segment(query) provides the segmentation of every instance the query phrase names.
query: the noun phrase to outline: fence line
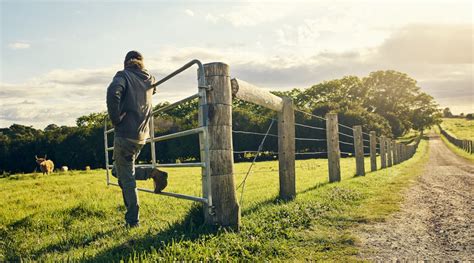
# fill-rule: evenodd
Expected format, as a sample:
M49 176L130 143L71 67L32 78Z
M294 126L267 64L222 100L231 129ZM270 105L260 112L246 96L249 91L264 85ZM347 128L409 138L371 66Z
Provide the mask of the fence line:
M293 199L296 195L295 178L296 171L295 156L314 155L327 155L328 163L328 182L341 181L341 169L340 162L341 154L355 156L356 166L355 175L365 176L364 157L370 155L372 172L377 170L376 158L378 149L382 160L381 168L386 168L388 159L391 166L411 158L415 152L421 136L416 139L414 144L397 143L383 136L377 137L374 131L363 132L361 125L352 127L339 123L337 114L329 113L322 117L294 107L292 99L285 97L280 97L239 79L230 79L229 66L223 63L211 63L202 65L199 61L194 60L159 81L159 85L193 65L198 65L198 93L154 111L155 114L172 108L199 97L199 127L178 133L155 137L153 120L150 124L150 139L146 141L151 145L152 155L152 164L144 165L148 167L183 167L187 165L156 163L155 142L192 134L199 134L199 139L201 162L191 164L202 169L202 197L195 197L174 193L160 193L163 195L201 202L205 205L204 214L206 224L218 225L238 229L240 225L240 208L242 204L245 184L248 177L251 173L257 159L262 153L267 154L278 155L279 197L285 200ZM234 98L261 106L277 113L277 118L268 118L272 121L265 133L232 129L232 98ZM243 134L263 137L257 151L233 151L233 134ZM248 153L256 154L242 182L236 188L234 168L234 154L245 154ZM296 127L325 131L325 138L295 137ZM296 152L296 142L312 142L326 142L326 152L318 148ZM109 164L108 153L114 148L108 146L107 137L113 130L104 125L104 145L106 157L107 181L108 185L117 185L109 181ZM325 122L325 127L295 122L295 113L301 113L316 120ZM267 137L278 138L278 152L262 150ZM274 122L278 122L278 134L271 134L270 131ZM353 146L353 152L341 151L341 145ZM236 197L236 190L242 186L240 203ZM347 129L350 134L340 131L339 128ZM137 189L146 192L154 192L147 189ZM339 140L340 136L344 137L345 141ZM258 173L268 171L254 171Z
M474 154L474 142L473 140L459 139L452 135L441 127L441 125L438 125L439 128L442 135L450 142L462 150L463 150L470 154Z

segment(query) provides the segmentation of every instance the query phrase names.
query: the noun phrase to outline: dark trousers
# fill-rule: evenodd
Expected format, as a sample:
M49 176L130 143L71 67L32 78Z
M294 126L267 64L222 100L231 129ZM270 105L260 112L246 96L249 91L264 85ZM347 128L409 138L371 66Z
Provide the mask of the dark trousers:
M124 138L118 137L114 137L114 150L113 152L114 166L112 170L112 175L118 178L118 182L122 190L123 199L127 211L125 215L125 220L128 225L135 225L139 223L139 201L136 186L136 180L146 180L150 178L150 174L153 168L135 167L134 163L144 145L135 143Z

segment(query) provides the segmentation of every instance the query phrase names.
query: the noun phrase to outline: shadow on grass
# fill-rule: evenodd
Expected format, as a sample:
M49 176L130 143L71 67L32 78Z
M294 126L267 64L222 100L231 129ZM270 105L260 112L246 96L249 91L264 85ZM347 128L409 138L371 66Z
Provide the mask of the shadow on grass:
M92 257L82 260L86 262L93 262L97 261L101 262L118 261L122 260L126 261L135 255L139 255L145 253L155 251L159 251L178 241L194 241L205 235L215 234L219 233L219 229L214 226L209 226L204 224L204 219L201 205L194 205L186 215L182 221L156 234L150 234L138 239L133 240L129 240L121 244L107 250L103 251ZM256 204L242 212L242 216L246 216L272 205L284 204L293 201L280 199L278 196ZM329 183L327 182L315 185L298 193L299 194L314 191Z
M276 205L288 203L294 200L294 199L287 200L283 199L282 199L278 196L275 197L255 204L249 208L244 210L242 213L242 216L247 216L253 213L257 212L266 207L269 205ZM303 190L296 193L297 196L301 194L302 194L316 190L324 186L329 184L329 182L322 182Z
M209 226L204 223L204 218L201 205L194 205L186 215L181 222L177 223L162 231L156 234L149 234L143 237L137 239L129 240L119 245L101 252L93 257L82 259L85 262L115 262L123 260L126 261L133 255L142 254L142 252L150 252L153 250L158 251L177 241L193 241L204 235L212 234L218 232L218 228L213 226Z
M86 262L111 262L135 260L142 260L141 256L147 257L144 254L161 254L165 257L170 256L170 247L178 243L183 243L178 249L187 249L188 244L185 242L205 242L208 238L205 236L215 236L208 239L218 238L221 233L226 233L226 230L222 230L214 226L209 226L205 225L201 206L196 205L191 208L182 221L172 225L165 229L157 233L148 233L141 237L134 239L130 239L111 248L106 249L93 256L80 260ZM274 238L285 236L290 229L302 227L306 227L312 215L322 213L322 208L318 206L311 209L306 205L284 206L284 204L293 203L293 200L284 200L277 197L274 197L262 202L256 203L242 212L242 216L248 216L253 213L263 211L273 205L277 206L282 205L281 207L262 214L263 220L268 225L262 226L269 233L256 233L257 236L275 235ZM314 191L315 192L327 183L318 183L318 184L302 191L298 194ZM246 239L245 230L242 237L236 237ZM292 219L290 220L280 220L284 217ZM235 242L235 240L229 240L229 242ZM249 245L252 249L256 248ZM324 206L324 210L328 209Z
M297 195L306 193L312 191L316 190L326 185L331 184L328 182L320 182L322 183L317 183L317 184L309 188L303 190L299 192L297 192Z
M242 211L242 216L247 216L253 213L257 212L263 208L264 208L270 205L275 205L285 203L292 201L293 200L286 200L282 199L277 196L276 197L260 202L256 203L250 207Z
M119 226L112 229L104 232L98 232L91 235L83 236L79 238L67 239L61 239L61 241L49 245L33 253L33 258L38 258L45 254L49 252L60 253L66 252L74 249L84 247L89 245L98 240L111 235L119 230Z

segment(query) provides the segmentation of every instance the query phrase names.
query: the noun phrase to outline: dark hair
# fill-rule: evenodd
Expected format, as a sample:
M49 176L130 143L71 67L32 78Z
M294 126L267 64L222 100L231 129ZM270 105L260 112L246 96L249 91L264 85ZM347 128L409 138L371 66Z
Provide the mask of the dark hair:
M143 57L141 53L137 51L131 50L133 51L130 51L126 54L124 62L124 68L129 68L144 69Z

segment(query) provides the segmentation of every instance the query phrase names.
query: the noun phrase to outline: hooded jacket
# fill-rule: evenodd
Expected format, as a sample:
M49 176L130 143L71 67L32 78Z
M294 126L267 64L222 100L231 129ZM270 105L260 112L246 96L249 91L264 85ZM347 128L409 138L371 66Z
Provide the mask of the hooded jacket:
M127 67L124 70L117 72L107 90L106 102L107 106L108 114L115 128L115 136L144 142L149 136L149 123L152 116L152 96L154 92L153 84L155 83L155 78L148 73L145 69Z

